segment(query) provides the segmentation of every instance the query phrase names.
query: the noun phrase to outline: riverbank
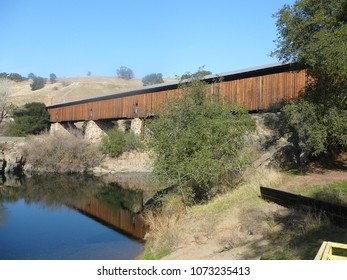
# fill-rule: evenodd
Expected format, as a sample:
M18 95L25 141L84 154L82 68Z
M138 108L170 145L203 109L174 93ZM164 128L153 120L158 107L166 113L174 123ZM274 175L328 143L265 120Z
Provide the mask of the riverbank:
M347 181L347 172L343 170L334 170L320 169L306 174L294 175L267 169L258 169L248 173L242 184L235 189L216 197L206 204L194 206L188 209L178 211L178 205L165 210L165 216L157 216L152 226L152 230L149 235L145 251L139 258L154 259L228 259L313 259L323 240L329 240L346 243L347 239L345 230L332 225L322 217L317 217L311 214L285 208L276 204L266 202L259 197L259 185L284 189L288 191L299 188L303 188L309 184L317 185L341 181Z
M259 198L259 185L284 189L289 191L295 187L304 187L308 184L325 184L330 182L347 180L346 168L338 170L316 169L311 173L295 175L264 168L259 166L248 171L242 183L231 190L214 198L205 204L187 208L182 205L180 198L170 194L165 199L167 203L161 214L145 212L144 216L151 229L146 236L146 249L137 259L281 259L310 259L313 252L322 240L334 236L334 241L347 242L347 237L337 229L329 226L325 222L303 213L298 213L272 203L267 203ZM131 183L129 188L146 189L149 198L156 192L155 186L142 183L148 179L151 169L151 162L148 153L128 152L117 158L104 157L98 166L91 168L90 172L110 182L122 180L129 182L126 178L136 173L136 183ZM13 147L19 152L24 141L6 141L0 145L6 151L13 154ZM314 240L309 239L308 248L299 242L314 233ZM24 162L21 154L14 156L15 162ZM293 246L293 242L301 244Z
M25 160L23 156L22 149L25 144L25 137L0 137L0 174L9 173L13 174L14 173L20 173L22 170L25 163Z
M152 165L149 153L136 151L125 152L116 158L102 155L101 148L94 144L89 143L87 140L81 139L72 135L64 136L57 136L42 135L29 138L15 137L0 137L0 172L5 173L17 174L26 173L34 173L57 172L57 173L84 172L91 173L97 176L120 173L150 173L152 170Z

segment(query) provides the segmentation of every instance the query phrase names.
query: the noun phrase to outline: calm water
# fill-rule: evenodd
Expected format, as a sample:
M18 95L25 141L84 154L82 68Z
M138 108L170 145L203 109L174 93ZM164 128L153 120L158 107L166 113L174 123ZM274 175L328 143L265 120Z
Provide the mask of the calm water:
M138 191L133 191L123 188L117 183L104 183L98 178L87 176L34 176L0 185L0 259L16 260L33 259L62 259L66 260L75 259L85 260L90 259L132 259L142 250L143 246L142 240L145 230L143 222L137 213L142 208L142 193Z

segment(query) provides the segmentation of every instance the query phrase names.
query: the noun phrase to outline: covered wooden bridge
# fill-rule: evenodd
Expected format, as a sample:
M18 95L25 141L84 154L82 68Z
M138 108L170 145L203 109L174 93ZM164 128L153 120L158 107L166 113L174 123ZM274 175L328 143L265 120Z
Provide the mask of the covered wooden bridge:
M212 89L214 81L218 78L222 78L219 83L221 95L225 96L230 99L245 104L249 111L256 111L263 110L283 100L289 100L297 97L306 84L308 79L306 71L297 69L296 65L276 63L269 65L257 67L215 75L204 76L203 80L210 84ZM171 82L142 88L105 95L97 97L56 104L47 106L47 109L50 114L50 121L54 123L86 121L93 120L111 120L142 118L156 114L158 112L163 101L171 96L179 94L182 92L179 88L179 82Z

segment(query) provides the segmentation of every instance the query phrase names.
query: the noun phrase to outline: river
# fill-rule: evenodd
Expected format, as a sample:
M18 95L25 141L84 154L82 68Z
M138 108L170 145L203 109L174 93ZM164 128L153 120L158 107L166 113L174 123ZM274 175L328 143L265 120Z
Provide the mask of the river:
M36 175L31 177L15 178L0 184L0 259L5 260L66 260L133 259L144 247L143 238L147 230L140 214L144 199L144 191L125 188L126 180L121 182L110 180L106 182L98 177L87 175Z

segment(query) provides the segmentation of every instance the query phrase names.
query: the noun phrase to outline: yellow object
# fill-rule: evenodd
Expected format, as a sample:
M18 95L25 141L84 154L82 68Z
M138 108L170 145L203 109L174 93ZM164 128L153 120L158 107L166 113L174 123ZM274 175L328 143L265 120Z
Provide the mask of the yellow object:
M324 241L321 246L315 258L315 260L347 260L347 244L337 243L328 241ZM333 251L335 249L339 249L345 252L345 256L335 255Z

